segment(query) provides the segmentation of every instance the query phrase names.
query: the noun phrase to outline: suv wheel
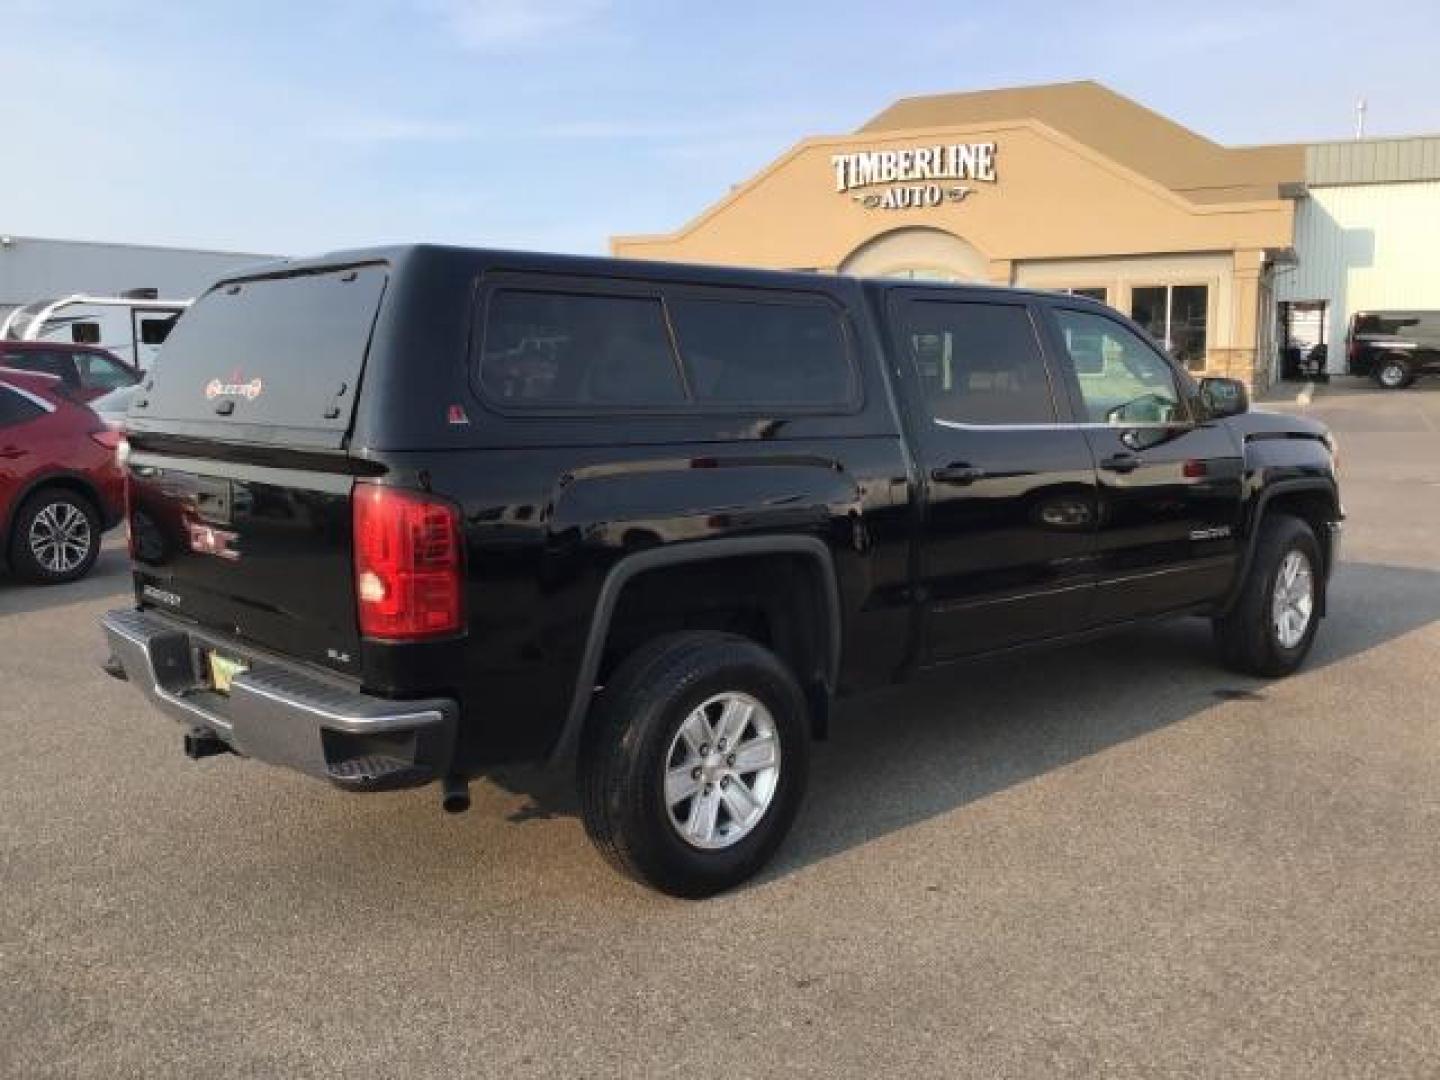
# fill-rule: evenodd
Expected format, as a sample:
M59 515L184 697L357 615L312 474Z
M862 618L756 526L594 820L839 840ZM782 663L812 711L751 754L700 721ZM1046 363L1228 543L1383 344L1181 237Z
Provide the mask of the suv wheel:
M1223 662L1232 669L1247 674L1272 677L1287 675L1298 668L1310 650L1318 626L1324 573L1321 551L1312 529L1303 520L1284 514L1274 514L1263 521L1255 555L1235 606L1225 615L1214 620L1215 637Z
M807 778L809 743L805 698L793 675L773 653L749 639L729 634L692 632L666 635L641 648L623 663L599 697L597 712L587 726L580 759L581 804L586 831L602 853L618 870L671 895L702 898L746 881L766 864L785 836L798 810Z
M74 492L50 487L31 495L21 507L14 520L10 544L10 562L17 575L29 581L48 584L72 581L87 575L99 553L101 526L98 512L88 499Z
M1412 382L1413 378L1408 358L1391 354L1382 357L1375 371L1375 380L1384 389L1402 389Z

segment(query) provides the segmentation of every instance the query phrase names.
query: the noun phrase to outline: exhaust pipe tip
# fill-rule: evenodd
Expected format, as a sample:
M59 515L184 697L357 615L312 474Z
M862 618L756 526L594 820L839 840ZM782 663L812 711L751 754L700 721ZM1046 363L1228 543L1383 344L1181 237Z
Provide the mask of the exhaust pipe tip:
M197 760L231 752L230 745L211 732L201 729L195 729L185 734L183 745L186 756L193 760Z
M120 681L128 681L128 675L121 661L113 653L101 664L101 670L111 677Z
M465 812L470 808L471 800L468 780L460 777L446 777L442 785L442 809L449 814L457 814Z

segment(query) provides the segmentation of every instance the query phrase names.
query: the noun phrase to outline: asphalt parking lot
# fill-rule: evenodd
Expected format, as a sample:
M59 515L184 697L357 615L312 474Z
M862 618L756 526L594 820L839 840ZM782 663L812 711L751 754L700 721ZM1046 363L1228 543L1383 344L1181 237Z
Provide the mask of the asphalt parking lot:
M756 885L704 904L668 900L616 878L589 848L560 782L529 795L533 777L478 785L469 815L444 817L434 790L359 797L239 759L185 760L178 728L100 672L96 616L125 598L124 558L113 543L90 580L61 590L0 586L0 1074L18 1077L406 1075L745 1076L1436 1076L1440 1058L1440 380L1397 394L1341 380L1302 406L1340 432L1348 524L1345 557L1312 661L1299 676L1273 684L1230 676L1214 665L1205 624L1181 623L1050 654L976 665L848 707L816 757L810 800L776 866Z

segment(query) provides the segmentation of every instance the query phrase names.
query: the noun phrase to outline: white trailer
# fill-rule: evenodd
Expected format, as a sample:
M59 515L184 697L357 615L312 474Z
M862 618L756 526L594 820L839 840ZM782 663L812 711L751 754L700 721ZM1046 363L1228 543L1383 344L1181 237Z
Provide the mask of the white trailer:
M143 370L148 369L177 319L191 304L192 300L166 300L148 294L149 290L137 290L135 294L111 297L76 294L62 298L37 301L12 310L0 324L0 340L60 341L103 346Z

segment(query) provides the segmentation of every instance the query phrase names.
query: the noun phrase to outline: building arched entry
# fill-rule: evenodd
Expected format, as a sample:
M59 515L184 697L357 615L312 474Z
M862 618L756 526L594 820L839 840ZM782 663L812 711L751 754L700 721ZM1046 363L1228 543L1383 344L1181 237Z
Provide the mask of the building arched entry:
M916 226L895 229L868 240L849 254L838 268L841 274L866 277L895 277L962 282L980 282L988 280L989 259L973 245L949 232L937 228Z

